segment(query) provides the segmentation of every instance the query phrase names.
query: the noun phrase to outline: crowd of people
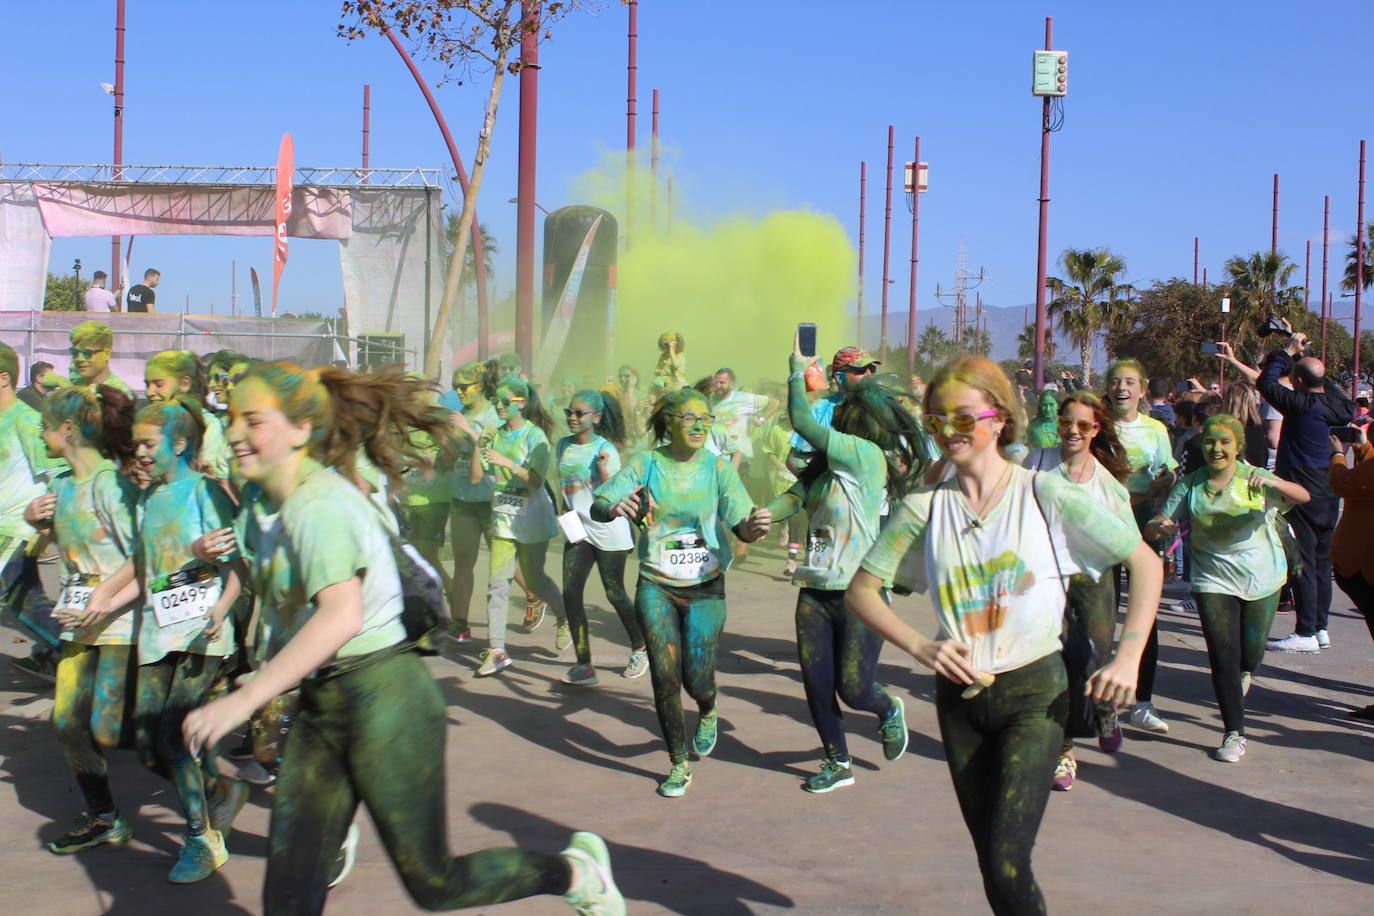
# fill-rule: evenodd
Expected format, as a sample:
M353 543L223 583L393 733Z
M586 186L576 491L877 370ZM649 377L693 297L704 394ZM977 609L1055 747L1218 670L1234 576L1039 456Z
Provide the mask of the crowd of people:
M624 913L604 841L578 831L560 856L502 847L454 857L448 850L443 697L419 655L435 647L410 629L402 574L410 549L438 573L446 608L441 643L471 643L475 563L488 549L485 644L473 674L493 678L518 661L506 643L512 579L525 599L524 634L553 617L553 648L572 655L563 682L579 688L598 684L583 592L594 566L624 633L624 679L648 675L668 765L657 794L680 798L718 741L716 655L728 618L725 575L759 539L780 534L794 587L797 655L822 764L801 786L818 795L855 783L841 705L870 715L887 761L900 759L909 741L904 701L877 681L878 656L887 641L936 674L935 708L949 770L994 913L1045 912L1030 856L1051 791L1069 791L1078 777L1073 741L1094 738L1108 754L1122 747L1125 727L1166 733L1167 717L1153 705L1161 589L1166 579L1186 578L1204 635L1221 725L1215 760L1236 763L1246 753L1245 698L1266 651L1317 652L1326 646L1332 572L1374 628L1374 569L1363 537L1337 508L1374 499L1368 411L1331 383L1297 332L1253 369L1222 348L1239 377L1220 390L1173 390L1129 358L1110 365L1102 391L1022 391L990 360L963 355L922 379L881 374L880 361L853 345L822 361L794 339L783 382L745 390L729 366L690 384L683 335L666 333L647 389L631 365L604 379L559 378L548 398L513 355L457 367L447 391L397 365L366 373L256 360L242 353L165 351L146 361L141 396L108 370L115 339L94 320L72 329L68 377L35 363L24 388L16 351L0 343L0 558L6 622L29 633L34 651L13 665L55 684L54 727L86 807L48 849L62 855L130 839L106 770L106 749L129 748L175 788L187 835L168 880L202 881L229 860L224 837L249 794L220 758L244 760L275 788L264 899L267 914L318 913L356 854L355 810L365 804L408 892L425 909L458 909L553 893L584 915ZM929 592L939 632L919 634L897 612L911 591ZM1269 640L1274 615L1292 602L1294 633ZM562 548L561 578L545 570L550 546ZM624 572L633 552L639 572L631 595Z

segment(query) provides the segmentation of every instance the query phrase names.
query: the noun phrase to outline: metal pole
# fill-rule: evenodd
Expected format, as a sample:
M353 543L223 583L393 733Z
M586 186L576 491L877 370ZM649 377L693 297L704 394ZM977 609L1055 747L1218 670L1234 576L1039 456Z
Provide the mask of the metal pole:
M1194 241L1193 285L1197 286L1199 277L1199 250L1200 240L1198 236L1195 236Z
M1359 150L1356 244L1356 260L1354 301L1353 384L1354 394L1358 394L1360 383L1360 367L1362 293L1364 282L1365 245L1366 234L1364 213L1365 193L1366 141L1361 139Z
M362 165L363 173L362 184L369 184L368 174L370 157L370 84L364 84L363 88L362 129Z
M531 0L522 4L522 21L533 24L533 28L527 27L521 42L521 62L519 92L517 243L516 349L523 366L532 372L534 329L534 258L535 236L538 43L538 19L541 11L539 0Z
M1048 96L1043 99L1042 110L1042 129L1036 293L1035 348L1033 383L1034 390L1042 390L1044 386L1046 324L1046 289L1049 186L1051 101ZM1045 17L1045 50L1052 50L1052 17Z
M1311 242L1309 238L1306 243L1304 281L1304 306L1305 310L1310 310L1310 283L1311 261Z
M625 238L628 246L634 227L634 169L636 125L637 29L637 10L638 0L628 0L628 23L627 40L628 44L627 77L626 199L626 217Z
M864 273L866 210L866 161L861 161L859 201L858 259L857 330L855 340L857 345L861 346L863 338Z
M916 366L917 291L920 182L921 144L919 135L915 137L912 180L913 190L910 270L907 333L907 353L908 375L914 374Z
M658 175L660 141L659 136L659 108L660 90L656 88L652 90L651 170L652 176L651 201L651 229L653 233L657 234L657 215Z
M1280 176L1276 172L1273 177L1273 193L1271 243L1271 254L1277 253L1278 224L1279 204L1279 192Z
M1203 266L1202 273L1202 285L1205 292L1208 284L1207 268Z
M1330 314L1327 291L1330 208L1330 195L1324 195L1324 202L1321 281L1321 304L1322 308L1321 321L1322 360L1326 361L1327 351L1327 321Z
M891 230L891 217L893 162L895 127L890 125L888 131L884 239L880 326L879 359L885 361L888 341L888 297Z
M122 153L124 100L125 0L117 0L116 14L113 147L114 180L119 181L123 179L122 164ZM116 295L121 283L121 236L113 236L111 240L112 249L112 264L110 272L110 288Z
M237 275L236 260L231 260L231 317L237 317Z
M423 78L410 55L404 48L390 27L386 25L384 32L406 64L426 100L444 139L456 171L459 183L464 195L468 194L469 182L467 173L442 113L427 83ZM478 359L486 359L488 355L488 328L489 320L485 262L479 229L480 220L474 207L471 235L478 300Z

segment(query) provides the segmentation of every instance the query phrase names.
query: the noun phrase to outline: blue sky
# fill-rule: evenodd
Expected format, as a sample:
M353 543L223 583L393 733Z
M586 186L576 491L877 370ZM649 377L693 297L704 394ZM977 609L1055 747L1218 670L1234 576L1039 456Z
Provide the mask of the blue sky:
M1374 136L1367 98L1367 58L1374 6L1361 0L1157 3L889 2L642 0L639 15L639 143L648 146L651 89L663 92L663 139L675 150L677 181L699 211L712 215L804 206L834 214L856 239L858 161L869 160L868 303L879 302L886 125L896 124L898 169L919 132L932 175L922 203L919 303L934 307L936 283L951 284L960 237L967 240L970 267L986 267L985 303L1015 307L1034 301L1040 104L1029 95L1031 51L1042 46L1044 15L1055 16L1055 46L1070 53L1066 124L1053 138L1050 247L1106 245L1126 257L1132 282L1191 275L1193 236L1201 236L1202 262L1216 278L1226 257L1269 246L1272 174L1282 173L1280 246L1301 264L1309 238L1318 264L1323 193L1332 195L1333 270L1354 227L1358 140ZM272 165L282 131L293 132L298 165L341 166L359 163L362 83L372 83L372 166L448 167L443 143L407 71L384 38L348 43L334 36L338 3L244 0L231 4L128 0L126 162ZM7 4L7 31L33 39L8 43L0 152L6 162L109 162L112 102L98 84L112 79L114 0ZM569 203L571 181L625 141L625 10L612 1L559 23L541 49L538 199L548 209ZM248 264L270 275L270 240L142 237L135 246L134 269L153 264L163 270L161 301L227 313L231 259L238 258L243 308ZM501 245L497 282L502 291L513 285L517 103L513 80L501 111L479 210ZM332 311L342 300L335 243L294 243L281 294L291 309ZM446 85L438 95L469 167L485 95L485 74L463 85ZM899 195L894 201L892 306L905 308L910 240L908 215ZM66 271L73 257L108 269L108 240L57 241L51 266Z

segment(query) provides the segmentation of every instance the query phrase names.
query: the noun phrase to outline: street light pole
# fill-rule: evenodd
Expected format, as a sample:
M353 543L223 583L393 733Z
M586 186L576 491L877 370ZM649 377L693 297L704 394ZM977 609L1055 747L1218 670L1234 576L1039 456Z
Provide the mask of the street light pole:
M521 43L521 61L519 91L519 114L517 202L516 350L526 371L532 372L534 329L534 273L538 67L538 21L541 11L539 0L531 0L522 4L521 22L526 24Z
M1051 98L1047 95L1042 102L1042 129L1036 294L1035 344L1033 383L1035 391L1043 390L1044 383L1046 331L1046 289L1050 154ZM1045 51L1053 50L1052 35L1053 17L1045 17Z
M907 329L907 363L909 376L915 373L916 365L917 291L918 261L919 207L921 193L921 163L920 136L915 136L914 157L912 165L912 220L909 295Z
M1364 283L1365 243L1365 220L1364 215L1365 191L1366 141L1361 139L1359 149L1356 243L1356 268L1355 273L1353 343L1354 354L1353 363L1354 374L1352 386L1357 394L1360 384L1360 367L1362 292Z
M883 260L883 280L881 294L880 336L879 347L879 360L886 360L888 337L888 296L891 229L891 211L893 166L895 127L889 124L887 152L886 194Z
M858 265L857 326L855 341L857 345L862 346L863 332L864 275L866 209L866 161L861 161L859 187Z
M1330 195L1324 195L1323 236L1322 241L1321 290L1321 302L1322 306L1321 321L1322 359L1325 363L1327 356L1327 323L1330 312L1328 305L1328 259L1330 212Z
M1199 278L1199 255L1200 237L1195 236L1194 241L1193 285L1197 286Z
M114 180L119 181L123 179L122 164L122 151L124 112L124 92L125 0L117 0L116 15L114 105L113 148ZM110 274L110 287L117 297L121 282L121 237L117 235L111 238L112 252L112 264Z
M1273 174L1273 192L1271 240L1271 254L1275 254L1277 250L1279 206L1279 195L1280 177L1278 173Z

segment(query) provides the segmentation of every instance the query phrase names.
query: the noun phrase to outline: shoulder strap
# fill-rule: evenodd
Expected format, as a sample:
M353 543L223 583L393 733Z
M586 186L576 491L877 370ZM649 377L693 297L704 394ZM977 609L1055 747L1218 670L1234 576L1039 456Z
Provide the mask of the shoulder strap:
M1061 586L1067 597L1067 585L1064 581L1062 570L1059 560L1052 530L1049 524L1047 515L1044 510L1039 491L1039 477L1037 472L1032 472L1031 488L1036 505L1046 529L1047 536Z

